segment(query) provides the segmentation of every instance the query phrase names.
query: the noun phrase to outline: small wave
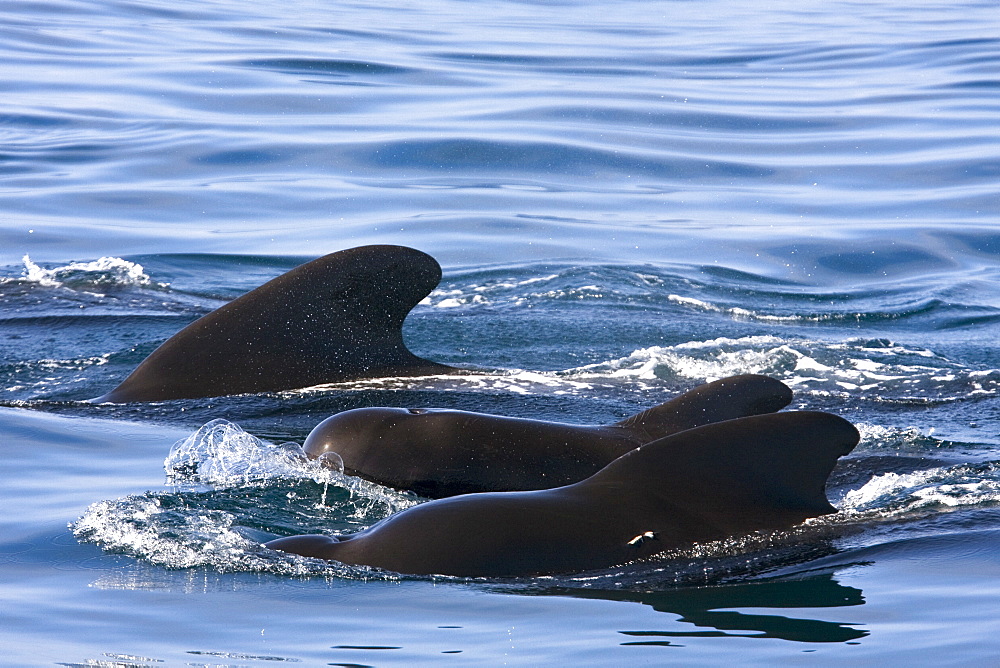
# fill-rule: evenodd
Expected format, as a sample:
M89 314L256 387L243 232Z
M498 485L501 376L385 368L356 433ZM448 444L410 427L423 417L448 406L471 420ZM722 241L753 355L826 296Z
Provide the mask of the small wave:
M842 511L855 514L876 511L885 516L896 516L905 515L921 509L966 506L1000 503L1000 466L993 461L981 464L962 464L907 473L890 472L875 476L860 488L847 492L842 501Z
M918 319L942 330L997 319L997 309L988 304L967 303L953 293L955 287L936 284L916 285L911 282L882 285L876 290L860 287L844 291L814 292L798 284L778 285L764 277L751 274L739 274L737 282L730 270L698 268L681 265L665 268L600 265L561 267L554 273L526 277L518 268L507 272L496 270L468 272L439 287L421 302L421 306L444 309L490 307L538 308L568 302L597 301L603 306L642 307L651 311L717 315L731 321L793 326L825 327L873 325Z
M754 322L794 325L808 325L819 324L828 325L877 324L925 316L937 317L940 329L966 326L982 320L991 321L998 317L994 307L958 304L931 297L886 305L884 296L878 305L866 304L859 295L855 299L854 307L844 310L812 311L802 312L799 305L791 304L785 308L786 312L768 312L763 309L715 303L701 299L669 293L666 300L692 310L723 315L735 321ZM777 300L790 299L794 295L778 293L771 296Z
M495 370L456 375L435 375L362 379L321 385L284 392L289 395L300 395L333 391L342 392L348 391L391 390L450 392L476 392L482 394L507 394L528 395L549 394L555 396L585 394L599 386L593 382L584 382L570 377L562 377L560 372L517 370Z
M587 395L600 388L633 393L671 389L742 374L766 374L791 386L799 396L830 397L904 404L946 403L965 399L1000 395L1000 369L974 369L926 349L899 345L884 339L855 339L839 342L762 335L736 338L722 338L637 349L622 357L583 366L554 371L514 369L494 370L469 369L467 374L365 379L322 385L288 392L294 394L334 391L393 390L565 395Z
M434 308L445 308L487 306L503 306L532 307L559 302L587 300L599 300L605 303L641 303L650 307L662 306L667 299L663 291L669 289L681 289L692 284L691 280L673 273L661 272L652 267L634 268L615 266L559 267L556 273L547 272L533 276L518 276L516 271L504 272L497 270L472 272L434 290L420 304Z
M465 285L452 284L445 288L434 289L420 304L436 308L454 308L462 306L489 305L500 303L519 305L526 303L533 295L525 294L520 289L526 286L550 282L559 278L560 273L523 279L513 278L496 278L479 283L475 282Z
M3 392L8 394L20 392L31 389L43 392L51 392L57 384L52 375L82 371L91 367L108 366L113 354L108 354L72 359L42 359L29 362L13 362L6 364L0 364L0 380ZM78 377L72 380L75 385L80 383L85 379Z
M864 423L854 423L861 435L861 440L856 452L889 452L896 454L907 452L922 455L946 449L950 449L964 445L951 441L933 438L934 431L933 427L926 433L915 427L902 428Z
M978 396L995 396L1000 393L1000 370L972 369L925 349L900 346L888 341L855 339L840 343L770 336L751 336L739 338L723 338L639 349L622 358L567 370L562 375L580 379L615 378L643 381L689 379L706 382L732 375L750 373L764 374L780 379L798 392L824 396L856 396L859 391L868 400L910 403L942 402Z
M103 289L129 287L151 287L166 288L169 284L161 283L153 283L140 264L128 261L121 258L106 256L90 262L77 262L49 269L44 268L32 261L26 254L23 258L24 270L21 279L0 279L3 283L17 281L36 284L46 287L67 287L75 289L99 288Z
M648 381L658 379L682 378L709 381L728 376L745 373L756 373L780 376L793 369L797 359L794 350L778 337L766 336L755 336L738 339L720 338L711 341L682 343L674 346L656 346L637 350L622 358L566 370L562 374L576 378L598 378L602 377Z
M672 294L667 295L668 301L697 310L725 315L734 320L791 324L796 323L833 323L879 321L899 317L899 314L889 313L854 312L802 313L778 314L770 313L738 306L724 306L695 298Z
M814 316L804 315L770 315L761 313L741 307L724 307L702 300L691 297L687 297L674 294L667 295L668 301L703 311L724 314L728 315L738 320L753 320L779 322L791 322L814 321L831 318L831 315Z

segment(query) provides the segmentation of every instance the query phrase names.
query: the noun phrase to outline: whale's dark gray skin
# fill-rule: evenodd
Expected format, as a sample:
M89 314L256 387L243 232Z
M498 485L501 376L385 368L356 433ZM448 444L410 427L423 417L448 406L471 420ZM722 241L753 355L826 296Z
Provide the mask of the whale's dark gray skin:
M825 482L838 458L850 452L859 440L858 432L849 422L825 412L783 412L718 422L673 434L626 453L584 481L548 490L477 493L435 500L404 510L363 531L347 536L304 535L282 538L266 543L269 548L306 556L377 567L400 573L503 577L575 572L611 567L654 555L665 550L757 531L787 528L811 517L836 512L825 497Z
M297 267L190 324L156 349L116 388L93 402L143 402L286 390L339 381L382 376L407 376L454 372L458 370L416 357L405 347L401 327L408 312L438 284L442 269L430 255L401 246L366 246L333 253Z
M316 458L333 451L342 459L345 472L380 484L436 498L474 492L546 489L581 481L630 450L673 433L719 421L778 411L792 400L792 391L780 381L759 375L739 375L703 385L672 400L611 425L585 426L441 409L369 408L350 410L331 416L313 429L302 446L309 457Z

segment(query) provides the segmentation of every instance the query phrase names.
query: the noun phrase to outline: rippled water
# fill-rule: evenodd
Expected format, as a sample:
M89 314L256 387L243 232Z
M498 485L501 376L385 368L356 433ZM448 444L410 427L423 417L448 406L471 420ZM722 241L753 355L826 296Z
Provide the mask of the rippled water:
M324 3L13 2L6 7L2 70L8 95L1 120L5 258L27 251L57 259L168 250L303 254L320 246L377 241L430 245L445 262L490 262L563 256L669 261L694 250L704 261L737 254L744 264L755 262L743 240L764 235L795 240L807 226L819 241L874 237L906 243L889 257L937 271L943 268L912 232L994 225L1000 144L996 131L1000 53L995 7L991 2L935 3L771 3L766 9L729 2L497 3L487 6L448 1L330 6Z
M0 52L0 429L5 467L0 640L14 665L256 665L272 661L341 665L641 663L721 664L738 654L747 664L875 662L989 665L996 653L1000 518L1000 227L1000 16L992 3L771 3L761 8L729 2L431 2L390 4L42 1L6 3ZM841 512L785 532L694 546L643 564L594 573L507 581L406 577L266 552L260 541L298 531L358 529L421 499L310 466L297 457L297 445L318 421L339 410L374 405L447 407L591 424L618 420L706 380L748 371L777 377L796 390L795 408L831 410L859 424L863 443L835 471L828 491ZM117 406L85 403L113 386L164 339L197 317L309 258L364 243L405 243L429 252L444 264L443 282L406 320L407 343L420 356L481 371L471 376L380 379L272 394Z

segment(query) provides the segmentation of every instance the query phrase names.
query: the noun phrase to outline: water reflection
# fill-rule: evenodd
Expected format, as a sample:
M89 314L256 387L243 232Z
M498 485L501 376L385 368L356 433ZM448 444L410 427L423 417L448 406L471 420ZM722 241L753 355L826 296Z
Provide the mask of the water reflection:
M774 614L745 613L732 610L739 608L762 608L785 609L843 607L864 605L862 590L840 584L831 572L814 575L705 587L648 591L597 590L560 587L530 593L639 603L650 606L656 611L678 615L677 621L707 630L624 630L619 633L634 639L623 643L630 645L670 645L666 638L706 637L734 637L771 638L810 643L847 642L867 636L868 630L855 628L856 624Z

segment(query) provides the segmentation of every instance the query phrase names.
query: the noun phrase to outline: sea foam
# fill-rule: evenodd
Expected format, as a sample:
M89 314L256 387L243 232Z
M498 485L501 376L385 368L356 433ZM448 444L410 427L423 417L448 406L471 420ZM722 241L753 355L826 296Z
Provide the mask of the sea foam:
M104 288L142 286L168 287L166 283L154 283L140 264L116 257L107 256L88 262L76 262L51 268L45 268L32 261L28 254L22 258L24 265L21 281L47 287Z

